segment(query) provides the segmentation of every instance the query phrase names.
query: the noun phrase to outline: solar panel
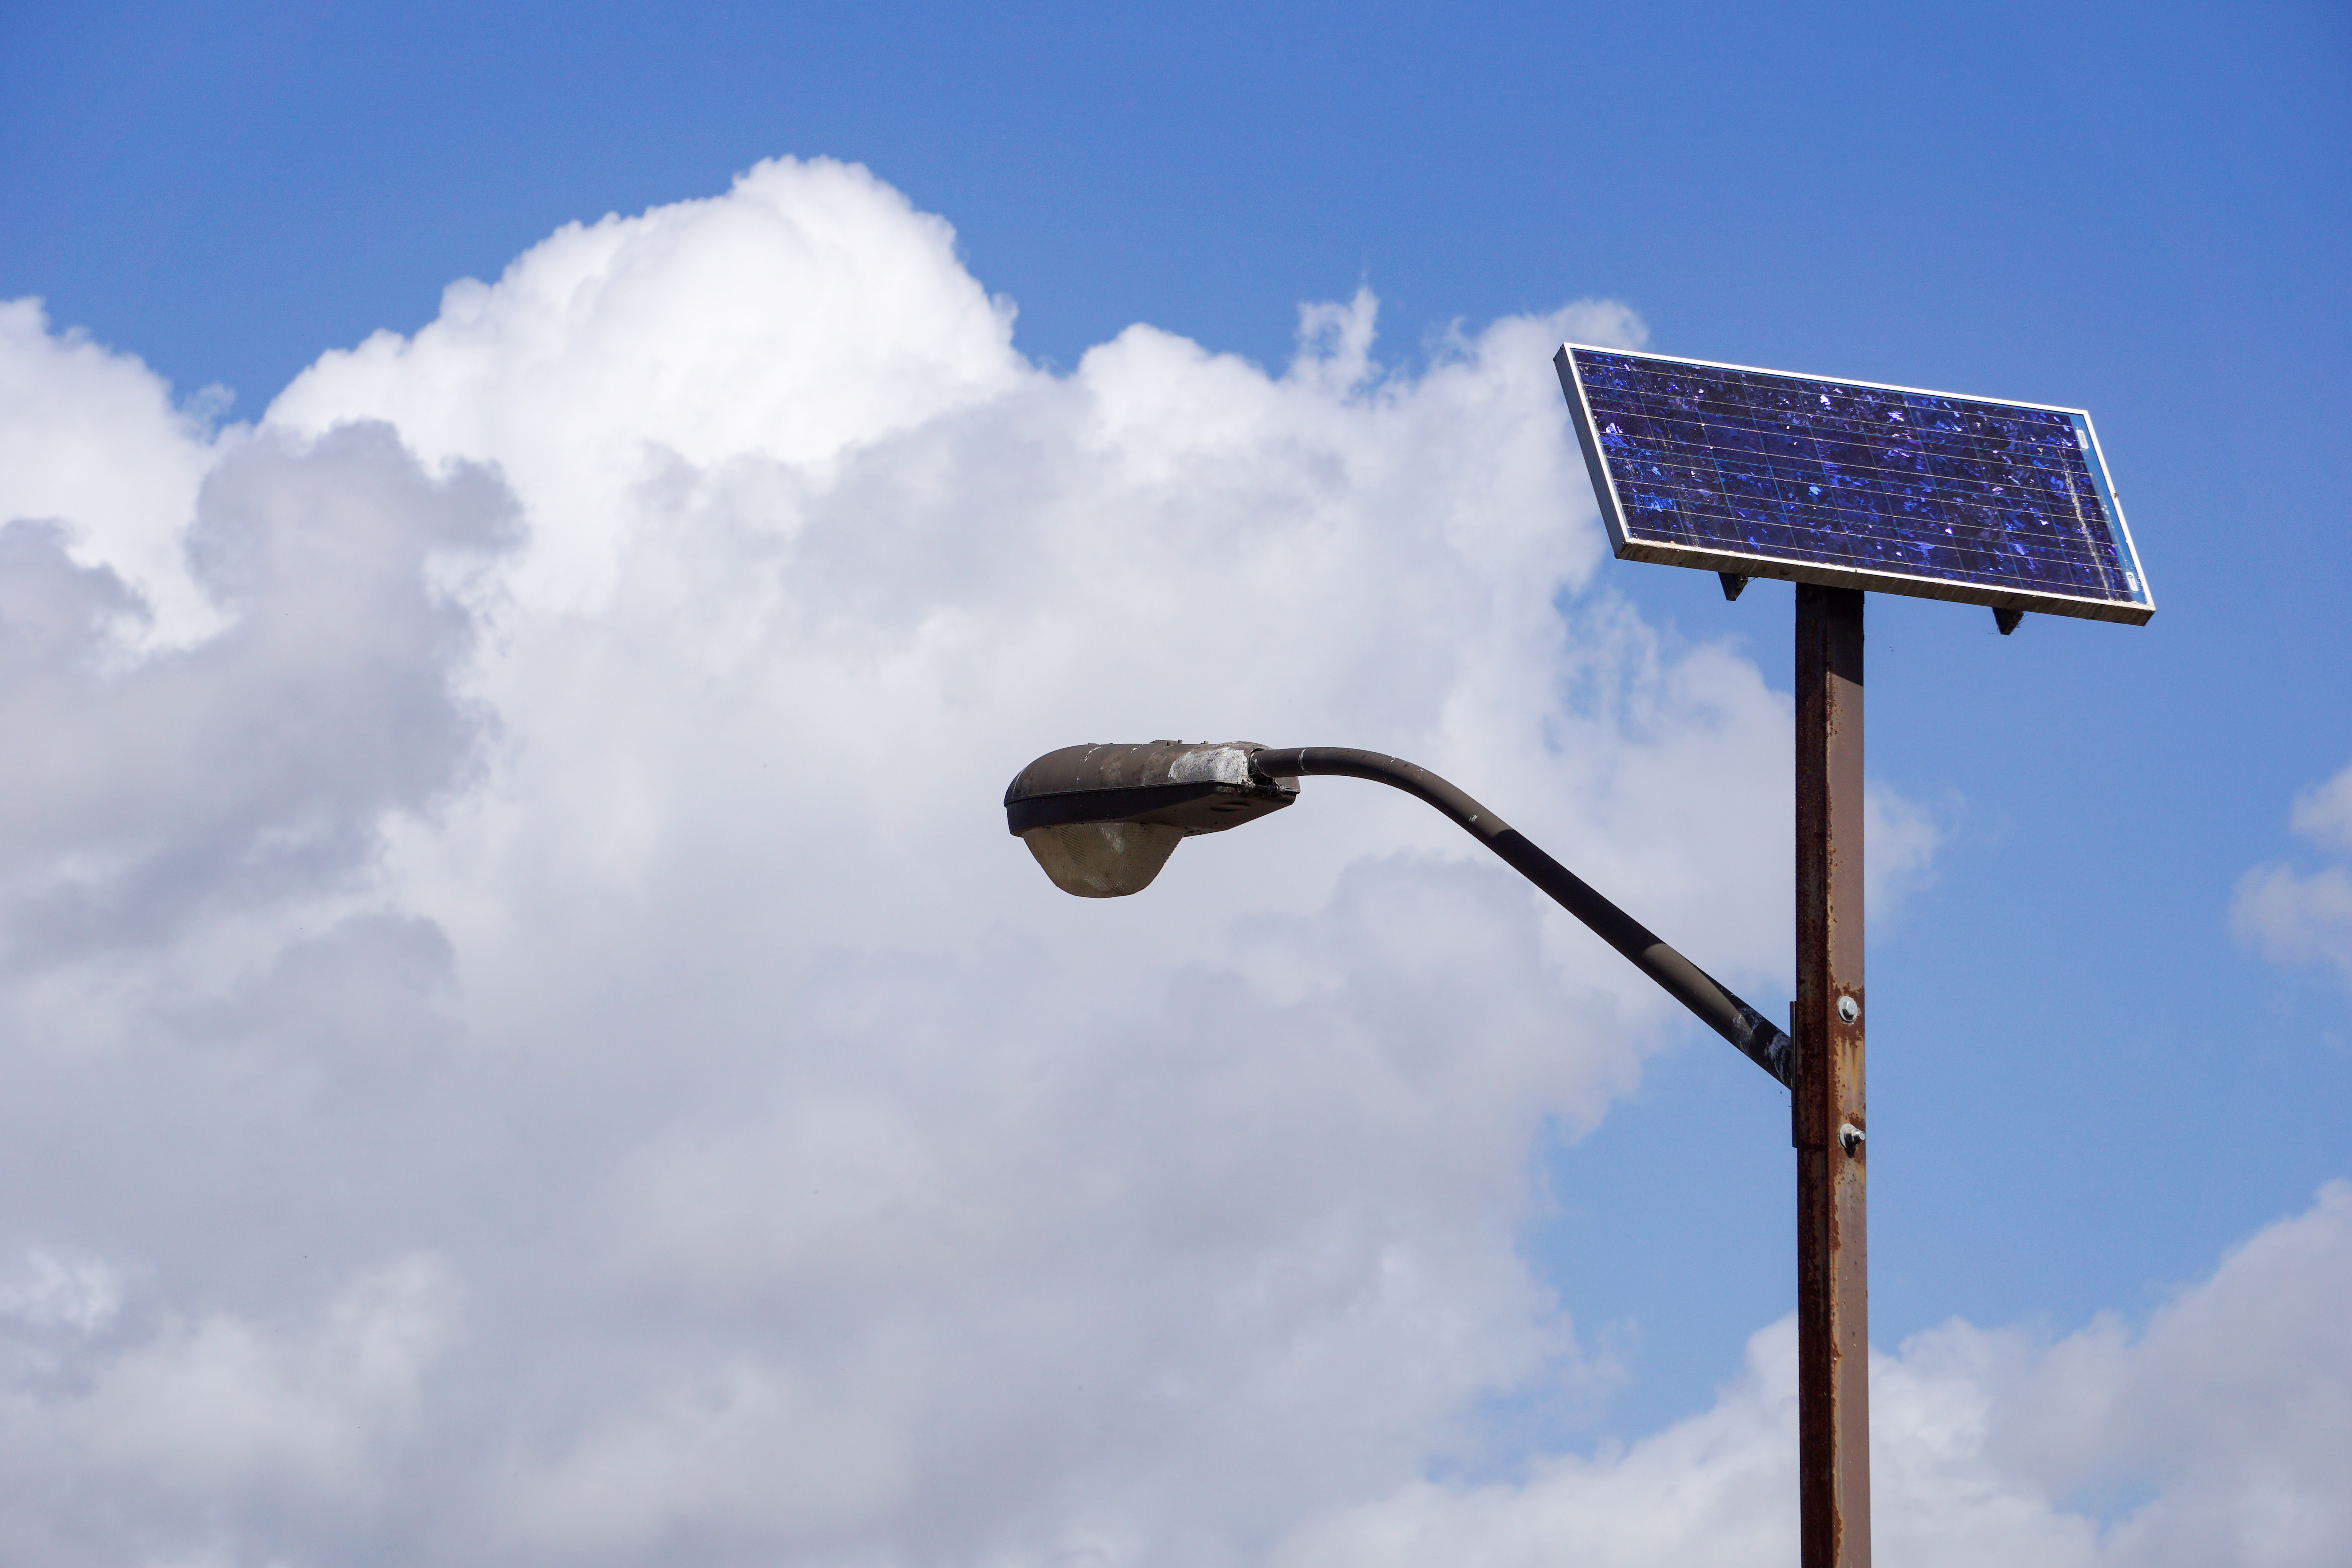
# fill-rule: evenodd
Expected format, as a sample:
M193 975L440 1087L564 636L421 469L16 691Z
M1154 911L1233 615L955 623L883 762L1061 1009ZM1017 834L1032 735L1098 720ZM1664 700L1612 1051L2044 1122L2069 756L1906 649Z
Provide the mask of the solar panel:
M1619 558L2143 625L2154 606L2086 412L1564 343L1555 360L1614 552Z

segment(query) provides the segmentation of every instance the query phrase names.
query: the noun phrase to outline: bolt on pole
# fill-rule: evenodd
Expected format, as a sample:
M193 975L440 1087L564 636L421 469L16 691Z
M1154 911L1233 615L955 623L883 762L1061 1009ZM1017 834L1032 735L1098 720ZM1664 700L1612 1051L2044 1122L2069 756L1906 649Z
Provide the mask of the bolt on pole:
M1869 1568L1870 1550L1865 1184L1864 1039L1863 591L1799 584L1796 588L1796 1000L1791 1013L1797 1060L1792 1094L1792 1136L1798 1165L1799 1379L1801 1561L1804 1568Z

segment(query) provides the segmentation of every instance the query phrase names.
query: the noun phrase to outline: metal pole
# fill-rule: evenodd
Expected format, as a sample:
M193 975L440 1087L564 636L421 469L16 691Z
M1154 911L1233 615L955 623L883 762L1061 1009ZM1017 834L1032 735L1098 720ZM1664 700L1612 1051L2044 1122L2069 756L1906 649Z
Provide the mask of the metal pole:
M1870 1562L1864 1117L1863 592L1799 584L1796 589L1796 1000L1791 1013L1797 1060L1792 1094L1792 1134L1798 1166L1799 1379L1801 1562L1804 1568L1867 1568Z

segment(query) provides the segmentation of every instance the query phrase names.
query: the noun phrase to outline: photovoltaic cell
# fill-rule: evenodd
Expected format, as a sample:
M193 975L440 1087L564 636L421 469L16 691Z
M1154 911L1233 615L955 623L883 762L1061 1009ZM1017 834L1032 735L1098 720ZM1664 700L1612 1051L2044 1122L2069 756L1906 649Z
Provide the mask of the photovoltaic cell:
M1568 344L1558 354L1559 375L1618 557L2139 624L2153 613L2153 603L2084 412L1813 377Z

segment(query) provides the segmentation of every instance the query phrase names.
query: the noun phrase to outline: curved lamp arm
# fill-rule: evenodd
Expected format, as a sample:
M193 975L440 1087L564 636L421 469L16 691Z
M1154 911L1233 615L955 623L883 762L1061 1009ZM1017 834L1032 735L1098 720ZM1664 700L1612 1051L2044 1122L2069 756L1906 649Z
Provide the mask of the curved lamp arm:
M1398 758L1343 747L1255 749L1251 765L1272 780L1315 775L1349 776L1381 783L1411 794L1447 816L1617 950L1668 993L1784 1086L1794 1083L1794 1045L1788 1035L1472 797L1434 773Z

